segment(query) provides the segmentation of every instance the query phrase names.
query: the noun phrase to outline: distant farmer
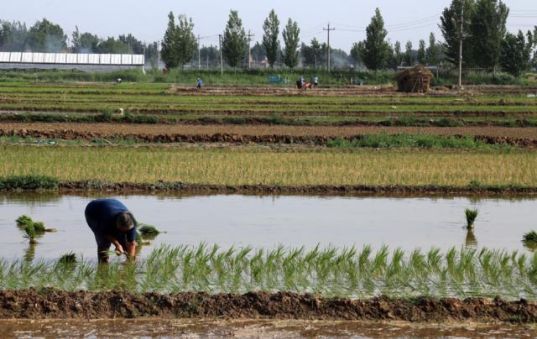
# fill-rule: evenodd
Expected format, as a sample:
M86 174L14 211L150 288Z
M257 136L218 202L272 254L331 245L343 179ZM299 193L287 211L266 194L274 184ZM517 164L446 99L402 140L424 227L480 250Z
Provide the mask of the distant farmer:
M313 85L314 87L318 87L319 81L319 80L318 76L314 76L313 79Z
M99 263L107 263L109 258L108 252L112 244L115 246L115 250L118 255L125 254L131 260L135 259L136 251L136 221L130 211L120 201L113 199L98 199L90 202L85 209L85 217L88 224L95 236L97 247Z
M201 89L203 86L203 82L201 78L198 78L197 81L197 89Z

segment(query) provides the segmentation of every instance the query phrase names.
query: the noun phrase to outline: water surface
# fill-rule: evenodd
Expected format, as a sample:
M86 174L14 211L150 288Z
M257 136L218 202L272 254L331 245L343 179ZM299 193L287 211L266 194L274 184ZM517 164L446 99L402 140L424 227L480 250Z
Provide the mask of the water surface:
M142 255L153 247L163 244L176 245L197 245L202 242L219 245L226 248L232 246L251 246L256 248L293 247L335 246L342 247L372 245L375 249L387 244L391 248L399 247L407 250L436 247L444 250L454 247L468 246L510 250L528 251L521 242L524 233L537 229L537 200L531 199L510 200L506 199L433 198L341 197L263 196L220 195L208 196L182 196L132 195L113 197L123 201L139 221L157 226L164 233L143 250ZM91 259L95 257L96 248L93 235L84 218L85 205L96 197L68 195L32 194L0 194L0 258L21 258L28 249L27 240L16 226L15 219L24 213L59 231L43 236L35 248L35 258L54 259L67 252L72 251ZM464 228L465 223L464 208L477 208L479 213L473 234L467 234Z

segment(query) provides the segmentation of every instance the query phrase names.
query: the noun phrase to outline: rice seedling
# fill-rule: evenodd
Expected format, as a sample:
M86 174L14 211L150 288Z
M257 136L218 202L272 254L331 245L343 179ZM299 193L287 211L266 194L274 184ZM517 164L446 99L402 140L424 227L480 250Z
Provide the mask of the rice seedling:
M428 251L416 250L408 253L398 249L391 251L384 247L374 252L368 245L362 249L350 248L341 249L316 247L308 251L304 248L286 249L282 247L270 250L245 248L221 249L217 246L202 244L198 246L161 247L154 250L146 259L136 263L123 264L119 261L114 261L108 265L99 266L91 262L65 260L66 266L57 262L38 261L34 262L0 260L0 289L38 288L52 286L70 290L85 289L95 291L103 290L126 289L132 292L148 292L171 293L190 291L203 291L209 293L245 293L251 291L287 291L301 293L313 293L331 297L368 298L382 294L392 297L414 297L421 296L446 297L487 297L500 296L507 299L524 298L537 301L537 254L530 255L493 250L452 249L444 253L434 248Z
M29 223L31 224L27 224L24 226L25 238L27 238L29 240L29 244L34 245L32 244L37 244L37 242L36 238L38 233L37 232L35 228L33 223Z
M43 222L37 222L33 220L33 219L26 215L23 215L16 219L16 223L18 227L25 231L26 227L30 227L37 236L40 236L47 232L54 232L57 230L49 228L46 228Z
M154 226L146 224L140 223L139 225L139 229L138 229L143 239L152 240L156 238L160 233L160 231Z
M522 241L524 245L525 246L531 250L537 250L537 232L533 231L532 231L525 234Z
M69 253L62 255L58 260L58 264L63 265L73 265L77 263L78 262L77 259L76 254L72 252L69 252Z
M466 209L465 212L466 219L467 225L467 229L470 230L474 228L474 223L478 215L478 210L476 209Z

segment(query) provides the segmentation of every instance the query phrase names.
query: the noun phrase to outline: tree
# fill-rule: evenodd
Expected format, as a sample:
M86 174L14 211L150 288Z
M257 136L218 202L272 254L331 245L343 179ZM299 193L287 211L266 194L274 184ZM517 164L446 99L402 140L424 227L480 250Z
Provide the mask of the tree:
M350 55L353 60L354 60L354 64L357 65L361 63L362 63L361 57L360 54L360 43L354 43L350 51Z
M178 26L176 27L175 40L175 44L177 60L177 64L183 68L185 64L191 61L194 55L197 50L197 41L195 36L193 32L194 25L191 18L190 19L183 15L178 16Z
M441 53L442 55L441 47L436 41L436 39L434 33L430 33L429 40L429 45L426 51L426 55L427 63L430 65L437 65L440 63L441 59Z
M463 38L463 48L464 54L463 61L465 65L473 65L472 51L471 48L472 46L470 41L466 39L470 31L470 26L473 16L475 5L475 0L453 0L450 7L444 9L441 18L440 28L445 42L444 45L444 51L446 58L446 60L454 65L458 65L459 61L459 47L461 35ZM461 21L461 13L464 6L464 19ZM460 31L462 21L463 31Z
M422 65L427 65L426 44L424 40L420 40L419 43L419 47L417 53L417 59L418 63Z
M253 60L254 63L258 63L267 59L269 59L267 57L266 50L264 46L258 42L256 42L252 48L251 53Z
M263 45L265 49L268 62L271 68L273 67L278 57L278 53L280 49L279 34L279 27L280 23L277 15L273 9L269 14L264 23L263 28L264 32L263 41Z
M411 41L408 41L406 44L406 49L404 55L404 61L407 66L412 66L415 64L415 60L413 48L413 45Z
M64 33L63 29L58 25L52 23L44 18L43 20L35 23L30 29L28 35L28 44L33 52L59 52L64 51L67 47L67 37Z
M229 65L229 66L234 67L238 66L245 57L245 54L247 50L247 40L245 31L242 25L242 21L238 15L238 11L230 11L229 17L224 34L222 50L224 57Z
M14 22L0 21L0 51L22 51L26 50L27 45L28 34L28 30L25 24L18 22Z
M82 33L81 35L77 26L72 34L72 49L74 53L93 53L97 52L99 45L101 41L98 36L94 35L90 33Z
M530 68L531 59L531 55L535 42L532 33L528 31L527 38L528 36L527 42L523 32L519 30L517 35L507 33L503 41L500 56L500 63L503 69L514 76L518 76Z
M501 49L501 45L506 33L506 21L508 16L509 10L503 2L498 0L477 0L470 27L471 34L470 41L472 45L473 59L475 63L481 67L492 69L496 67L499 61Z
M119 35L118 40L128 46L131 51L131 53L138 54L143 54L146 47L144 43L136 38L131 34L127 34L129 35Z
M100 42L95 52L99 53L110 54L128 54L132 53L130 47L125 43L113 37L110 37L103 41Z
M219 50L216 46L212 46L206 47L205 46L200 49L200 53L202 62L202 64L204 64L208 67L216 67L220 62L220 54Z
M304 66L314 67L316 70L322 59L322 46L316 38L313 38L309 46L305 44L302 44L301 52Z
M169 69L177 67L179 63L177 53L176 37L177 33L177 27L175 23L175 18L173 12L170 12L168 16L168 25L163 40L161 44L161 58L164 63L166 68Z
M298 57L299 55L298 50L300 29L299 28L297 22L289 18L288 22L282 33L285 47L283 53L283 58L284 64L290 68L293 68L297 66L299 58Z
M384 21L379 9L377 8L371 22L366 30L366 39L358 45L360 57L368 69L375 70L375 71L384 67L389 56L389 45L385 40L387 33L384 27Z

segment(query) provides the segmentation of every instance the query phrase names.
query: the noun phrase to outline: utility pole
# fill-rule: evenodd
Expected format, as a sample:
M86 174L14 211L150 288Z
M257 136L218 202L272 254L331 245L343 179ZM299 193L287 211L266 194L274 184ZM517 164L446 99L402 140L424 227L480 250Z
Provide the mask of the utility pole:
M251 43L252 37L256 36L249 31L251 30L249 30L247 35L248 37L248 69L251 69L251 62L252 58L251 53Z
M459 45L459 65L458 84L458 88L462 90L462 77L463 57L463 53L464 25L464 9L465 1L461 1L461 11L460 24Z
M331 56L330 37L330 32L335 30L335 28L332 28L331 29L330 24L329 22L327 28L323 28L324 31L327 31L327 48L327 68L328 72L330 72L331 66Z
M221 75L223 75L223 59L222 44L223 46L222 38L222 34L219 34L219 38L220 54L220 63Z
M198 46L198 69L201 69L201 52L200 39L201 41L199 34L197 38Z

